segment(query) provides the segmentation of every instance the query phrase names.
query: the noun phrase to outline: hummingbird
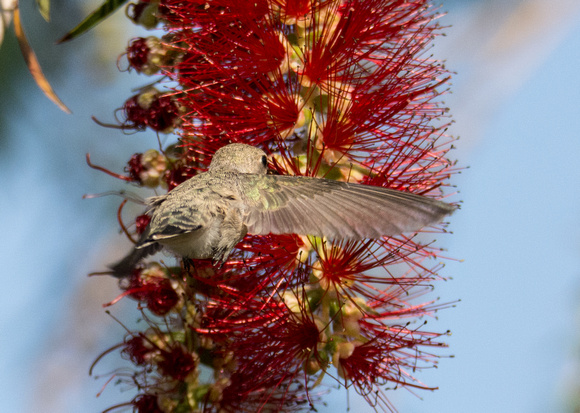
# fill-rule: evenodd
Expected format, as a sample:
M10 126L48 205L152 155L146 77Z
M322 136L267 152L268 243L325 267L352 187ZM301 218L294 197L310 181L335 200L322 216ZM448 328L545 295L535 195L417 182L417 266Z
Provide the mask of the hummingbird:
M185 259L213 259L215 263L224 263L234 248L246 234L290 234L309 235L344 240L356 240L398 235L407 232L415 232L428 225L440 222L445 216L452 213L457 207L447 203L407 192L375 186L311 177L268 174L268 157L263 150L246 144L234 143L225 146L216 151L206 172L197 175L182 183L166 194L149 198L147 203L150 222L131 252L123 259L110 267L114 275L120 278L128 275L142 259L164 248Z

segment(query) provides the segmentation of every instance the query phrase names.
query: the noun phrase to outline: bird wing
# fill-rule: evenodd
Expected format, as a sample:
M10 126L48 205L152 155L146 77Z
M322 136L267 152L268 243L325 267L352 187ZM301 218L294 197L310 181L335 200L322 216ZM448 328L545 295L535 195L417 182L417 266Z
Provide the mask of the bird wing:
M151 221L137 244L137 248L143 248L160 241L176 237L180 235L200 229L205 219L200 203L204 198L206 192L210 192L208 188L191 188L185 187L178 191L179 187L166 194L161 196L153 197L148 200L149 209L148 213L151 217Z
M242 201L246 206L245 221L249 233L258 234L276 234L291 233L320 236L337 239L362 239L396 235L406 232L416 231L427 225L439 222L445 216L454 211L455 207L449 204L422 196L409 193L380 187L307 177L287 176L253 175L247 174L240 179L240 190Z

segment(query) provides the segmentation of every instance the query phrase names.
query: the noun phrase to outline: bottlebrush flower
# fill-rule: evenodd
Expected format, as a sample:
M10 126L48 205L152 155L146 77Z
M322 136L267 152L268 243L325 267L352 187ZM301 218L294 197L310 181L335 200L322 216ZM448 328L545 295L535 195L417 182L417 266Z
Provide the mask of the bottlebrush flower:
M168 133L172 131L179 121L179 106L174 100L171 95L163 94L154 88L148 88L139 94L132 97L125 103L123 109L126 119L123 128L128 129L144 130L147 127L159 132Z
M214 338L217 347L230 349L232 357L235 362L235 369L228 375L229 385L223 389L223 396L220 400L220 407L230 411L260 411L263 405L278 405L278 409L285 411L300 404L313 403L309 399L309 387L314 381L310 376L319 371L320 367L316 370L313 365L324 365L326 361L318 353L317 347L322 344L324 325L316 321L313 315L307 312L293 313L282 303L274 301L269 306L258 302L246 303L246 308L236 311L231 320L227 318L214 326L207 324L200 330ZM208 322L214 322L220 319L215 317L214 312L208 312ZM254 410L248 409L252 404ZM212 334L215 328L216 334Z
M429 44L440 29L434 21L438 17L427 0L260 0L249 2L226 0L146 0L129 6L129 17L147 27L163 27L164 36L134 39L126 50L130 67L157 80L125 103L123 128L178 134L179 143L132 156L124 179L149 187L170 189L208 167L214 152L229 142L241 142L259 146L271 155L269 167L273 173L312 176L385 187L440 198L455 167L447 157L453 139L444 134L449 121L439 100L449 76L442 64L429 55ZM127 404L140 411L190 411L219 412L294 411L315 406L320 396L319 386L327 377L353 388L379 409L394 410L384 393L386 388L401 386L430 389L414 376L417 370L437 364L434 348L443 347L439 333L426 332L417 320L441 308L420 298L438 278L439 264L428 263L441 252L422 235L408 234L372 240L346 241L288 234L260 236L248 234L220 267L199 259L172 267L152 262L141 264L121 285L125 296L132 296L151 312L146 332L132 333L121 349L137 371L130 379L140 394ZM137 237L147 225L147 214L136 219ZM202 381L197 369L202 364L214 373ZM429 229L444 233L442 224Z
M152 75L158 72L163 64L167 64L169 56L166 49L163 45L162 40L152 36L145 38L135 38L127 49L127 59L131 68L134 68L138 73L142 73L146 75Z

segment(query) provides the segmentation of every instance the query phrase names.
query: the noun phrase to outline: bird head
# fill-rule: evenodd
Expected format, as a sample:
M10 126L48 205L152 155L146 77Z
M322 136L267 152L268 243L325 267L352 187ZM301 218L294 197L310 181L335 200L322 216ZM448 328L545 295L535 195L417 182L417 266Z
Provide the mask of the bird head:
M208 170L211 172L220 171L227 171L252 174L266 174L268 169L268 161L266 153L260 149L246 144L234 143L225 146L216 151L213 157Z

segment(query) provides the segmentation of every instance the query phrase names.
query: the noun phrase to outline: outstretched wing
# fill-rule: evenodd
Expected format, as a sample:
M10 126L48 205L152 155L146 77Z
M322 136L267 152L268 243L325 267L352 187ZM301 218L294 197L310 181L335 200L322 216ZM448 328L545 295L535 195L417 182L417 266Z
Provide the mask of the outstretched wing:
M246 204L245 221L249 233L258 234L273 234L291 233L320 236L337 239L362 239L396 235L406 232L416 231L427 225L437 223L456 209L452 205L422 196L400 191L373 186L306 177L258 175L244 175L240 180L242 202Z

